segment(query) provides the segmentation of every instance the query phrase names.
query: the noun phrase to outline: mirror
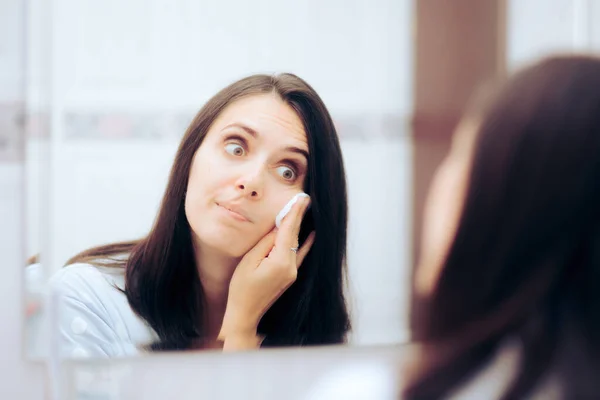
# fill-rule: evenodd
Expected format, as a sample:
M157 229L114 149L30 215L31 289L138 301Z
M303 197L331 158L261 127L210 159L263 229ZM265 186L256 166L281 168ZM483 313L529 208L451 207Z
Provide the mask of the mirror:
M275 97L259 97L271 104L253 103L257 96L246 97L216 115L200 148L211 145L206 157L186 158L183 142L196 145L199 129L185 135L197 112L225 87L249 75L291 72L308 83L326 106L337 132L346 177L348 218L345 297L352 327L347 336L348 345L394 344L407 341L410 264L410 223L411 156L407 117L411 111L412 1L380 0L376 4L337 2L283 3L269 0L256 3L207 1L88 1L58 0L49 5L33 1L29 25L38 18L50 33L33 35L39 42L28 44L29 50L50 64L47 134L28 138L27 150L31 152L47 150L47 158L28 157L33 173L28 179L28 213L32 226L28 233L28 256L41 256L25 269L26 285L42 285L45 299L37 314L45 323L37 322L25 346L41 348L36 354L60 353L61 331L66 329L74 342L91 332L100 342L87 344L107 356L104 327L116 338L127 338L113 354L125 357L156 341L163 326L162 335L189 337L198 325L172 322L187 299L180 282L163 277L170 287L159 295L140 277L138 310L144 309L144 318L137 317L123 292L125 278L121 267L65 265L73 256L96 246L139 240L166 227L181 229L176 251L161 247L169 240L121 247L111 257L95 257L101 263L126 263L130 254L137 254L144 266L151 257L159 264L198 260L198 246L211 253L194 221L212 221L210 212L191 218L188 207L194 208L193 198L210 198L236 240L221 248L231 260L245 255L269 230L263 221L270 221L295 192L309 192L312 202L299 237L303 240L312 226L322 231L306 259L336 260L324 245L337 245L344 228L331 216L343 209L344 197L330 198L331 193L343 193L335 150L322 130L306 132L305 128L320 118L327 127L326 114L292 96L286 103ZM335 308L330 291L337 287L323 279L337 276L301 266L295 283L268 309L258 328L269 332L285 332L275 310L278 306L285 317L298 323L295 344L339 344L336 334L327 332ZM241 121L248 122L258 135L238 126L223 144L229 157L249 155L245 168L223 166L224 154L215 157L219 135ZM193 200L178 211L161 214L161 203L167 187ZM182 165L187 187L168 184L172 165ZM284 298L314 324L303 325L278 301ZM194 167L185 164L198 159L203 171L219 165L197 182L190 174ZM302 147L315 157L313 165L293 150L282 157L282 147ZM230 195L241 187L251 197L236 206ZM69 355L95 357L95 352L73 345ZM219 188L211 198L188 182ZM69 304L65 312L63 300L52 290L68 288ZM257 227L246 230L236 227L240 216ZM221 224L197 222L202 229L219 231ZM295 77L280 84L299 86L314 95ZM187 228L172 222L184 212ZM307 309L294 293L316 303ZM243 107L225 118L225 113L244 103ZM285 345L284 339L268 342L272 346ZM211 260L223 260L223 254L216 252ZM203 280L205 295L213 286ZM301 164L297 171L287 157ZM100 317L94 305L108 313ZM178 349L176 338L168 349ZM289 173L299 181L286 180ZM152 324L148 318L161 314Z

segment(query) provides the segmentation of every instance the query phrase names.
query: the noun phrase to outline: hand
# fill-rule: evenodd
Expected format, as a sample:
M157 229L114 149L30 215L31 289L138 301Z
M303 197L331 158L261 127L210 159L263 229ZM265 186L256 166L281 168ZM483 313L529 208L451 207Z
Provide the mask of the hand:
M228 337L238 343L243 342L249 344L243 347L258 347L260 341L256 336L256 332L259 321L269 308L296 279L299 268L314 242L315 233L311 232L301 248L295 253L290 249L298 247L298 238L303 217L310 202L310 198L302 198L295 204L290 212L284 219L279 229L275 229L268 234L246 254L238 265L230 282L227 306L221 330L217 339L227 342Z

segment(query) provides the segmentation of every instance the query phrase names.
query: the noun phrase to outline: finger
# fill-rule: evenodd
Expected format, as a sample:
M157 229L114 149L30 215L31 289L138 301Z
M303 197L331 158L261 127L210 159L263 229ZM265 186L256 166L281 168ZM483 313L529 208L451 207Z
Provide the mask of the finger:
M306 213L310 204L310 198L303 198L303 204L298 207L298 212L297 216L294 220L292 236L295 238L295 244L298 245L298 238L303 220Z
M247 260L251 260L260 263L264 258L268 256L272 249L275 243L275 239L277 234L275 230L273 230L266 235L249 251L246 254L241 261Z
M289 249L293 247L297 247L298 241L298 236L304 215L310 203L310 198L300 198L294 205L287 216L283 220L276 239L276 248Z
M305 241L302 246L298 251L296 255L296 265L299 269L301 265L311 248L314 243L315 239L315 233L314 231L309 234L309 235Z

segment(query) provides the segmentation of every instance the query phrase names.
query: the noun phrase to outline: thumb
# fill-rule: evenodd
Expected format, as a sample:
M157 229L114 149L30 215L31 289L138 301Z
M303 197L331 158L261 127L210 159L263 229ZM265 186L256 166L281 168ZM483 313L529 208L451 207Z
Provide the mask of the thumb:
M276 236L276 232L273 230L266 235L243 257L242 261L251 261L257 265L266 257L268 256L274 245Z

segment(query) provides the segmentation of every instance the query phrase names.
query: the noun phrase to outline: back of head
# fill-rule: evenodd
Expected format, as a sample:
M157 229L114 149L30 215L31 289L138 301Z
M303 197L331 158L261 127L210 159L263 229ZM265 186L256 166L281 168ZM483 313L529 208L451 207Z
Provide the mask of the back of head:
M520 371L505 394L505 398L520 398L531 391L553 367L563 382L565 392L570 399L600 392L600 383L593 377L599 373L600 345L600 191L600 59L583 56L565 56L548 58L518 73L502 86L491 102L477 112L479 124L463 212L436 286L417 327L417 332L427 342L417 378L407 392L410 398L438 397L447 393L478 370L506 338L516 337L522 340L523 354ZM578 372L573 374L575 364Z

